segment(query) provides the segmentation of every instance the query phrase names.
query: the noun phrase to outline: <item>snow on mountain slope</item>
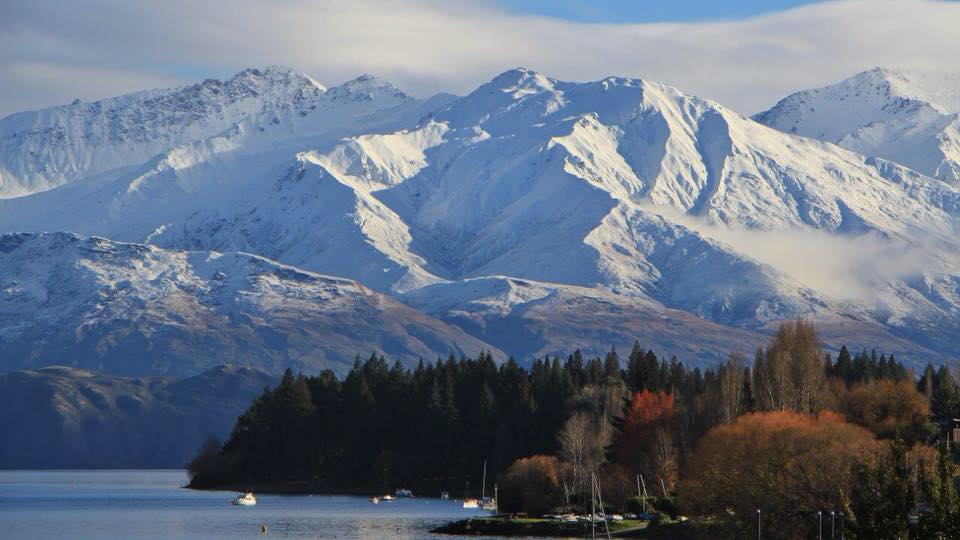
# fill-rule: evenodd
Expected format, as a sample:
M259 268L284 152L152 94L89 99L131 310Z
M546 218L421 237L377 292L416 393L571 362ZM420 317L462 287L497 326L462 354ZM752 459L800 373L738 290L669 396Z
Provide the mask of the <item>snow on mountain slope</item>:
M743 345L783 319L805 315L820 322L837 343L860 344L863 336L892 346L891 352L941 360L960 351L948 337L960 330L960 261L954 260L960 216L960 188L883 159L868 158L835 145L778 131L711 102L653 82L615 77L588 83L561 82L523 68L505 72L466 96L414 101L387 83L366 76L320 95L327 105L310 114L252 113L215 136L169 148L138 167L83 179L43 193L0 202L0 231L65 230L178 249L252 252L308 270L349 277L434 315L510 352L561 352L572 345L604 347L633 333L705 361L722 357L727 346ZM887 243L909 249L876 251L904 255L895 272L875 271L872 260L842 265L845 288L811 279L805 269L820 257L847 258L848 247L787 264L763 252L757 234L780 233L799 243L813 234L849 240L850 246ZM528 283L541 297L522 298L518 282Z
M960 74L926 72L875 68L829 86L795 93L783 99L772 108L755 116L756 121L787 132L833 142L861 154L880 157L897 162L925 175L960 184Z
M751 347L764 343L775 326L774 322L758 327L747 327L724 325L682 310L672 309L648 298L620 294L609 290L539 282L501 276L491 276L429 286L402 294L399 299L424 312L452 323L483 339L523 357L564 354L579 348L586 354L603 354L607 343L627 347L635 340L658 353L675 355L689 366L710 367L731 351L751 352ZM832 315L821 311L815 319L825 343L834 350L856 338L893 354L920 370L928 362L942 361L942 353L891 333L884 325L865 317Z
M16 113L0 120L0 197L7 198L39 192L94 174L143 163L163 151L215 136L244 122L261 133L272 127L270 136L275 138L277 129L305 131L331 130L349 125L360 116L416 101L392 85L367 75L328 90L306 75L286 68L274 66L264 69L247 69L224 81L209 79L200 83L179 88L145 91L91 103L78 102L33 112Z
M450 354L475 354L484 349L500 352L477 339L350 280L309 273L253 255L234 253L164 251L156 247L62 234L9 234L0 238L0 353L3 371L59 364L126 375L190 375L226 362L279 372L288 366L313 372L328 367L342 373L348 369L355 356L378 351L408 363Z

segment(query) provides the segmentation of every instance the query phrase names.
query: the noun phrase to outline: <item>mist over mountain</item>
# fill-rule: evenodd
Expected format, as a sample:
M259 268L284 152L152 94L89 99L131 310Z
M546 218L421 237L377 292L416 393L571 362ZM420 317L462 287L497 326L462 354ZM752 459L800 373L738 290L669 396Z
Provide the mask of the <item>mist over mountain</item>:
M52 363L58 347L78 348L85 367L120 373L188 373L201 367L189 354L201 342L215 364L234 358L275 371L287 362L311 370L376 350L407 360L489 348L497 356L559 354L641 343L696 365L712 364L734 349L749 353L781 320L805 316L819 324L829 347L875 345L914 365L943 361L960 353L960 263L957 259L960 189L952 170L948 132L904 146L891 138L890 151L862 129L885 115L917 123L934 116L900 100L901 79L885 71L863 73L841 90L796 94L752 120L719 104L652 81L613 77L586 83L563 82L524 68L506 71L464 96L416 98L369 74L328 89L302 73L276 67L244 71L229 79L8 116L0 127L0 232L67 231L71 235L7 236L2 243L93 243L112 253L109 274L125 269L123 278L95 278L75 310L45 300L62 275L90 278L88 258L58 253L54 247L3 250L2 264L27 270L6 279L0 302L11 315L6 369ZM948 78L931 79L920 95L942 121L955 103ZM344 312L376 313L354 318L331 314L332 301L313 290L320 281L352 300ZM144 352L181 342L172 361L135 367ZM141 310L131 316L115 283L133 282ZM147 278L152 266L184 268L175 277ZM837 99L850 114L837 117L824 103ZM73 329L112 329L92 340ZM23 317L48 305L58 316ZM227 275L227 288L214 287L217 271ZM148 330L129 331L140 320L149 321ZM242 317L223 311L242 304ZM237 266L215 270L210 260ZM264 278L250 267L270 269ZM29 262L48 249L42 263Z

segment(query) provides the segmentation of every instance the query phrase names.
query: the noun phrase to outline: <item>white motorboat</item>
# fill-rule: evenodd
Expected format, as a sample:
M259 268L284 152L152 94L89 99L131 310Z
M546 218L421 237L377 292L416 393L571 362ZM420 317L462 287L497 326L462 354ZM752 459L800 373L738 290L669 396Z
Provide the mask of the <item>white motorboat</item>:
M230 503L236 506L252 506L256 505L256 498L252 492L248 492L243 495L231 500Z
M476 499L465 499L462 504L463 509L474 509L479 508L479 501Z

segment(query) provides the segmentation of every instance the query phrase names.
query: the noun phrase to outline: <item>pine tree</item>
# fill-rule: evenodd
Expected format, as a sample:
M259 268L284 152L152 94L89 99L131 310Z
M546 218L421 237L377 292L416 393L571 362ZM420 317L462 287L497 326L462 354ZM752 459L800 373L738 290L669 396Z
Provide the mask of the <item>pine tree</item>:
M640 345L639 341L635 341L629 356L626 378L629 387L632 392L640 391L646 387L645 373L643 363L645 352Z
M844 344L838 354L837 359L833 375L840 377L848 385L853 382L853 362L850 354L846 346Z
M934 382L935 372L932 363L928 363L924 370L922 378L918 383L918 389L927 397L928 401L932 401L934 390Z
M911 470L907 463L905 447L901 441L896 440L891 443L888 456L876 464L860 463L854 467L851 498L844 501L845 513L850 519L850 535L854 538L868 540L896 540L909 537L910 516L916 505L916 491Z
M621 375L620 370L620 362L618 354L614 346L612 346L610 350L606 355L604 361L604 373L606 378L611 379L620 379Z
M960 503L956 489L956 477L949 448L945 442L941 442L938 446L938 453L936 465L931 478L925 482L925 497L930 507L930 513L921 513L920 518L921 537L925 538L946 539L960 538Z
M935 379L935 386L931 403L931 410L935 417L943 419L951 419L957 414L959 397L956 383L949 368L942 366L937 372Z

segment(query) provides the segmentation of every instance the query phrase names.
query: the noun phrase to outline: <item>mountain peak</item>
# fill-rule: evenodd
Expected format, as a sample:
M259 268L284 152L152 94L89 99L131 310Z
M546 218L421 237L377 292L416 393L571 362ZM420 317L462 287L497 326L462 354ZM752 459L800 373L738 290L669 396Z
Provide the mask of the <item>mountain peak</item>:
M314 87L322 91L327 90L324 86L303 72L282 65L270 65L262 68L253 67L242 70L223 82L225 84L249 83L257 86L268 85L289 85Z
M785 97L772 108L755 116L756 121L783 131L836 143L852 151L893 161L927 175L951 182L960 182L960 156L956 118L960 110L960 74L955 73L875 67L824 87L798 92Z
M391 99L403 102L409 101L414 98L391 82L369 73L365 73L340 85L329 89L335 100L342 99L357 101L371 101L385 99Z
M878 66L854 75L837 83L820 88L799 93L834 94L856 92L875 88L888 98L913 100L931 105L942 112L951 113L960 112L960 73L914 69L907 69Z
M531 69L523 67L518 67L503 72L495 77L487 83L479 88L488 90L495 89L505 93L522 94L536 93L553 90L555 81Z

